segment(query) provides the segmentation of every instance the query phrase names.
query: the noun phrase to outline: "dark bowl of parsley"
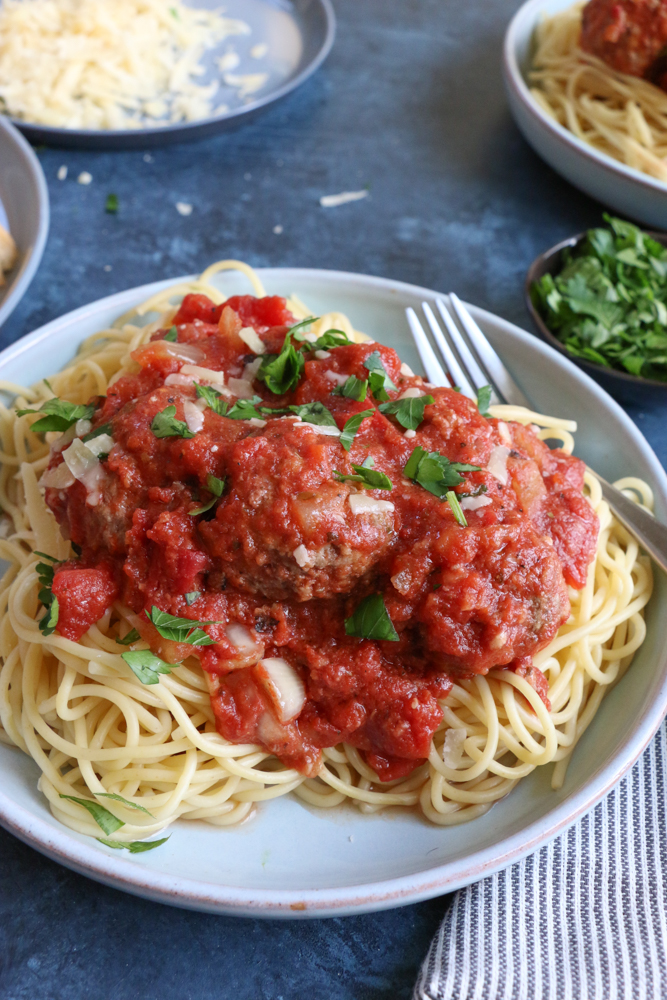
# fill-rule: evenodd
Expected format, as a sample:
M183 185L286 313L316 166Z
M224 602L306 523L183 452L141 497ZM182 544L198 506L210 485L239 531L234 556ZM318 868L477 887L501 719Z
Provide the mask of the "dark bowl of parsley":
M527 307L541 337L588 373L613 396L623 402L637 404L667 399L667 233L647 232L628 222L605 215L606 225L565 240L537 258L528 271L525 288Z

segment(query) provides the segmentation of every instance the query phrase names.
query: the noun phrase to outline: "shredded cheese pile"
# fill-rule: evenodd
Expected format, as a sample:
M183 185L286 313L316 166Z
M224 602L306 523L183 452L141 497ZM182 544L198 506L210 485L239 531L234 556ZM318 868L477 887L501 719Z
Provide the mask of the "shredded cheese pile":
M2 0L0 7L0 106L6 114L37 124L77 129L132 129L201 119L227 107L213 108L213 100L219 87L217 79L206 85L195 81L206 73L200 61L204 52L228 37L251 32L246 23L221 16L221 12L189 8L179 0Z

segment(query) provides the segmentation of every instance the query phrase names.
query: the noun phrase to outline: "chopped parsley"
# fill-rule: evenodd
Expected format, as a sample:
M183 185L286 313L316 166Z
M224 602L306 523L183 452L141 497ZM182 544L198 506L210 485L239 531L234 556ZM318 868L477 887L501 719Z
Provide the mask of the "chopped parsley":
M337 387L332 391L332 395L340 395L358 401L364 401L367 396L367 392L369 383L368 380L361 380L354 376L349 376L344 384Z
M52 590L55 568L59 561L53 557L41 552L35 552L35 554L49 560L52 564L40 562L35 566L41 588L38 593L38 599L46 609L46 613L39 621L38 626L41 633L47 637L53 634L58 623L59 613L59 603Z
M361 465L351 464L356 475L347 475L334 470L333 474L336 479L341 482L347 481L361 484L365 488L391 490L393 487L391 480L383 473L373 468L373 458L369 455Z
M446 494L446 498L456 520L460 526L467 528L468 524L460 504L458 497L454 491L448 491Z
M130 651L120 654L137 677L143 684L150 685L158 683L160 679L159 674L168 674L179 664L168 664L149 650L142 650L138 651Z
M490 416L488 409L490 404L492 393L492 387L489 385L484 385L477 392L477 404L479 412L482 416L486 417Z
M166 407L164 410L156 414L151 423L151 430L156 438L177 437L188 439L194 438L195 434L189 429L184 421L179 420L175 418L176 408L174 404Z
M533 304L549 329L573 356L634 375L667 382L667 249L633 224L604 214L607 226L589 230L580 246L562 253L562 268L557 275L547 274L533 284L530 293Z
M168 841L170 837L164 838L152 841L142 841L124 842L101 838L96 838L99 842L108 847L116 850L127 849L131 854L144 853L162 845Z
M129 632L122 638L118 637L115 638L116 643L123 645L130 645L137 641L141 638L138 629L134 628Z
M356 414L347 420L341 433L340 442L345 451L349 452L353 441L360 427L363 420L369 416L373 416L376 411L373 409L369 409Z
M379 409L382 414L394 416L400 425L407 429L416 430L422 422L426 405L434 404L434 398L430 395L423 395L418 397L404 398L380 404Z
M225 484L225 479L220 479L210 474L207 477L207 487L213 495L212 499L204 505L189 511L190 515L199 515L204 513L211 509L222 494Z
M437 452L427 452L418 445L413 451L404 469L404 475L416 482L438 498L444 497L448 491L464 482L464 478L459 474L463 471L479 471L481 467L463 463L452 462L444 456Z
M164 336L162 339L168 342L177 342L178 334L177 328L174 324L170 329Z
M289 329L286 334L281 351L278 355L271 354L263 356L261 364L256 377L265 384L270 391L276 395L282 395L295 388L299 381L304 368L305 362L303 355L292 343L292 337L296 331L313 323L315 318L311 317Z
M361 638L390 641L398 641L399 637L390 618L382 595L378 593L368 596L360 603L350 618L345 620L345 631L347 635Z
M64 432L79 420L92 418L95 408L93 404L88 405L76 404L55 397L45 402L38 410L24 409L17 411L17 417L35 413L41 413L46 414L31 425L31 430L36 433L44 433L52 431Z
M115 193L111 193L107 195L105 203L105 209L106 213L113 214L117 214L119 207L119 201L118 197Z
M337 426L336 422L332 414L322 402L318 401L305 404L288 406L288 410L299 416L303 421L320 426ZM268 408L264 408L263 412L268 412Z
M380 353L376 350L369 355L364 362L364 366L369 372L369 384L373 397L378 400L385 401L389 399L387 390L397 391L397 387L388 374L381 359Z
M204 399L208 407L221 416L225 416L229 405L224 401L221 393L209 386L205 386L195 383L196 397Z
M312 351L319 350L326 350L330 348L334 348L352 343L344 331L336 329L330 329L323 334L313 343L308 343L307 348ZM299 335L294 339L302 339Z
M163 638L174 642L185 643L198 647L214 644L214 640L203 630L203 626L222 623L211 621L199 621L170 615L153 605L150 613L146 611L146 616Z
M117 793L103 792L95 792L96 796L110 799L121 803L127 807L138 810L153 818L156 818L143 806L129 800Z
M71 801L81 806L87 810L101 829L107 834L111 834L126 825L103 806L94 801L63 794L61 793L59 798Z

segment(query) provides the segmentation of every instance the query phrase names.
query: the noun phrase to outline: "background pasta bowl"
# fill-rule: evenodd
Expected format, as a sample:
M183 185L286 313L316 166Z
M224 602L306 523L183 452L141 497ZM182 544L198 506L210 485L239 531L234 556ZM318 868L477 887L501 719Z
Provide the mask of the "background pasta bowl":
M667 228L667 184L623 164L581 140L554 120L536 101L531 94L527 81L534 49L534 32L543 14L552 15L572 6L572 0L528 0L517 12L510 23L505 36L503 62L504 79L511 111L519 128L528 142L547 163L576 187L627 216L656 227Z
M315 810L288 796L265 803L247 824L226 829L191 821L174 824L168 843L146 854L124 856L57 823L37 790L38 768L18 750L0 745L0 823L32 846L63 864L107 884L165 903L220 913L291 918L342 915L391 907L433 897L475 880L530 853L589 809L620 779L648 743L667 711L667 588L659 574L647 613L648 636L627 675L608 695L575 751L563 788L551 790L551 767L536 770L488 813L466 825L440 828L405 810L365 816L352 808ZM545 412L578 420L577 453L611 480L634 474L648 481L655 491L657 514L667 517L667 477L645 439L617 404L570 361L527 333L486 312L472 308L473 315L518 380ZM269 294L295 294L317 314L339 309L347 314L357 328L395 348L416 371L420 364L404 318L404 307L435 301L437 292L388 280L337 272L269 268L258 272ZM0 377L12 381L35 381L69 362L83 338L106 327L129 309L173 283L168 281L125 292L86 306L43 327L0 354ZM227 296L249 291L244 277L228 271L216 279Z

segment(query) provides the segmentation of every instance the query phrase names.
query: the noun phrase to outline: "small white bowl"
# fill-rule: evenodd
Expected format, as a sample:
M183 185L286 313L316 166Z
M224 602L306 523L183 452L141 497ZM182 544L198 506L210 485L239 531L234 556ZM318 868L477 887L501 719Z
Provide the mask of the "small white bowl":
M0 200L7 216L9 230L18 247L18 262L6 276L6 284L0 290L0 327L4 323L25 293L36 272L44 250L49 228L49 202L47 186L41 166L32 148L16 128L5 117L0 117Z
M517 124L526 139L540 156L571 183L596 199L610 206L623 215L657 228L667 229L667 184L624 165L580 140L543 111L532 96L526 81L534 49L533 39L536 26L543 14L552 15L570 6L574 0L528 0L517 12L510 23L505 36L503 65L505 82L511 110Z

